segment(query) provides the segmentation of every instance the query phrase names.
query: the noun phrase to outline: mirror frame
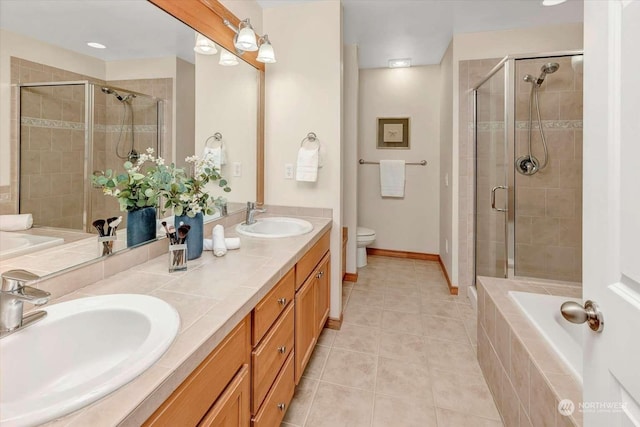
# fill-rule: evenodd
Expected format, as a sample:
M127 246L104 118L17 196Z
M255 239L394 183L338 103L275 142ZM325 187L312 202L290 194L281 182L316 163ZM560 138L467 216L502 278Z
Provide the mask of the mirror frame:
M223 23L224 18L228 20L237 28L241 20L237 17L217 0L147 0L201 34L207 37L234 55L236 51L233 41L235 33ZM258 52L246 52L241 56L235 55L258 70L258 94L256 149L256 205L264 205L264 128L265 86L265 64L256 60Z

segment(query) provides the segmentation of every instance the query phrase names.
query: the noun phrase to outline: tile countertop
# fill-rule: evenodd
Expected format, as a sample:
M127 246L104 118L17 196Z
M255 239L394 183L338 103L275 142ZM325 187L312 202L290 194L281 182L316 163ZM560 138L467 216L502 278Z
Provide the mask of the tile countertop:
M227 252L224 257L214 257L211 251L205 251L201 257L188 263L188 271L169 274L167 254L53 300L50 304L90 296L120 293L132 293L152 295L169 303L179 312L181 321L178 335L168 350L156 363L134 380L96 402L68 415L45 424L47 426L140 426L226 336L255 306L281 278L331 226L331 218L302 217L313 224L315 230L305 235L287 238L266 239L241 236L241 249ZM237 236L234 226L225 229L226 237Z

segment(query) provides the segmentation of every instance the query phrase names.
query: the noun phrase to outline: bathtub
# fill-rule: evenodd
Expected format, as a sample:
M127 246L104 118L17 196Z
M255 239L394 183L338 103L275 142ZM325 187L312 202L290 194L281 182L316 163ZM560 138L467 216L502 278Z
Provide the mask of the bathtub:
M573 301L582 304L582 300L574 298L532 293L509 291L509 295L549 343L553 349L569 368L574 377L582 384L582 352L583 334L585 326L571 323L563 318L560 311L561 304L566 301Z
M32 252L49 247L59 245L65 242L63 238L61 238L24 234L16 232L8 232L0 231L0 260L10 258Z

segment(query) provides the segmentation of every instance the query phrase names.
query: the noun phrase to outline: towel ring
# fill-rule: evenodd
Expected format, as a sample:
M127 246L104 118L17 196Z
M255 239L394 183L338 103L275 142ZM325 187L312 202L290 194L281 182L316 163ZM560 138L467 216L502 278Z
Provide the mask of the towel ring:
M308 141L314 143L312 142L317 142L319 148L320 143L319 140L314 132L310 132L305 136L307 137L303 138L300 144L301 147L303 147L305 142Z
M209 141L213 139L215 142L219 142L220 143L220 147L222 147L224 144L222 140L223 137L221 133L220 132L216 132L211 136L206 139L205 143L205 147L208 147Z

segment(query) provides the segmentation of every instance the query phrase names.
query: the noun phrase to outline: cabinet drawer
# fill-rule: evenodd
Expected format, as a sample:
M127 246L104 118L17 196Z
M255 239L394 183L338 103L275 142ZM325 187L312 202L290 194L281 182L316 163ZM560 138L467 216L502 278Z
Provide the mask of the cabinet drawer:
M330 231L329 229L297 263L295 276L296 290L303 285L308 276L311 274L324 255L329 250L330 244Z
M231 426L240 427L249 425L250 416L249 407L250 384L249 375L249 367L244 365L227 388L222 395L205 416L198 425L198 427L210 427Z
M294 283L295 277L293 267L278 283L256 306L253 311L253 324L252 345L256 346L278 317L282 313L289 302L293 300L295 292Z
M154 413L143 425L148 426L178 426L197 425L243 365L250 365L250 323L248 315L225 339L192 373Z
M253 420L253 427L268 427L279 426L292 399L294 392L294 373L293 352L289 356L273 387L267 396L260 410Z
M290 304L287 310L274 326L259 346L252 353L253 379L253 384L252 413L255 414L266 396L275 378L286 360L288 355L292 352L294 344L294 315L293 304Z

